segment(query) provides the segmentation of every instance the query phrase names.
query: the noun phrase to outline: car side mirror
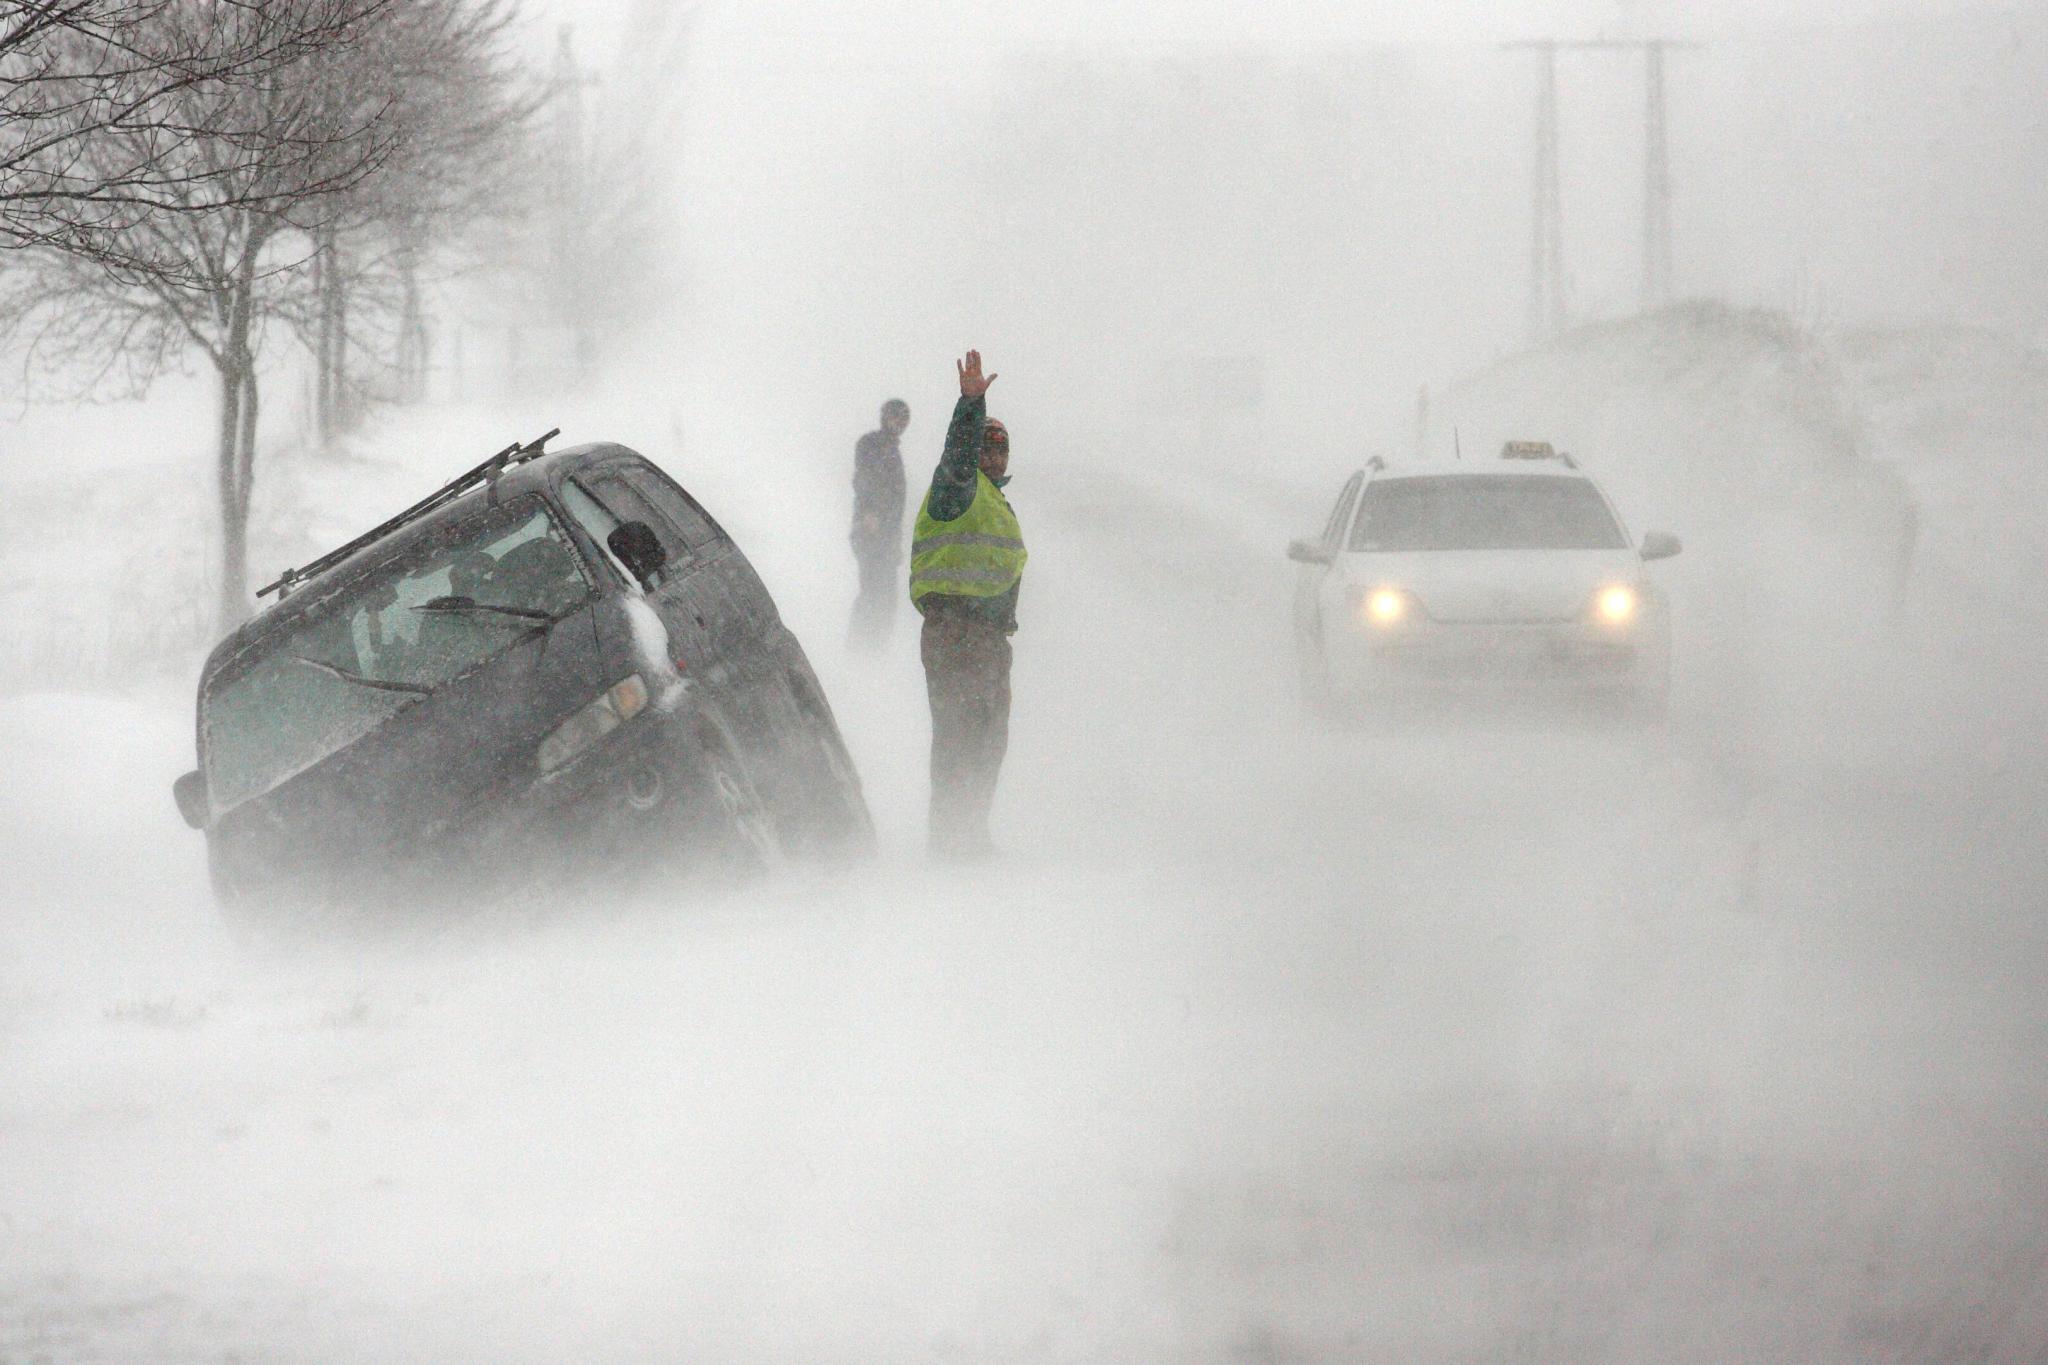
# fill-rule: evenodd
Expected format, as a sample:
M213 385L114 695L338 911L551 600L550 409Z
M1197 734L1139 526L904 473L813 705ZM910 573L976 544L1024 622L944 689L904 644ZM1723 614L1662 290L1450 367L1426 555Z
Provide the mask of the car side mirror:
M1639 557L1645 561L1664 559L1678 555L1682 549L1682 542L1674 535L1659 531L1645 532Z
M182 775L173 783L173 796L182 817L188 826L196 830L205 830L210 816L207 786L203 774L195 770Z
M1306 564L1328 564L1332 562L1333 555L1319 543L1307 540L1295 540L1288 547L1287 555L1290 560Z
M628 521L614 528L607 536L607 547L643 585L648 585L653 576L666 564L666 552L652 528L642 521Z

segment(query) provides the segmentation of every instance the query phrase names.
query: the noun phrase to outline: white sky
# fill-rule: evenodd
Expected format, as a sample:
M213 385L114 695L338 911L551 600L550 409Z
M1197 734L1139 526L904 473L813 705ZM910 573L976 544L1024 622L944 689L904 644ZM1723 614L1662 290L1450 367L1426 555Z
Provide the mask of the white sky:
M697 304L727 303L728 319L694 318L695 335L741 321L786 339L834 308L871 329L898 324L905 355L975 318L1014 337L1024 328L998 284L956 277L964 199L998 212L1020 194L1031 209L1079 193L1078 218L1125 182L1030 160L1068 110L1001 103L1034 69L1019 53L1102 59L1107 81L1143 87L1149 54L1269 50L1284 59L1312 49L1377 44L1418 48L1396 66L1392 135L1413 143L1413 156L1384 155L1371 192L1331 186L1336 170L1308 145L1232 146L1231 55L1206 65L1217 124L1162 153L1107 134L1089 148L1093 161L1127 159L1129 188L1171 182L1178 232L1200 217L1215 245L1209 330L1242 325L1229 300L1350 294L1399 348L1371 355L1404 410L1417 383L1477 364L1524 337L1533 65L1486 46L1525 37L1702 37L1710 49L1673 60L1669 78L1679 292L1849 322L1959 319L2039 335L2048 322L2038 223L2048 201L2048 135L2037 94L2048 5L1964 5L1952 0L1453 0L1381 5L1348 0L1042 0L1028 5L964 7L947 0L703 0L690 59L675 201ZM1620 56L1583 54L1562 70L1567 285L1577 321L1630 312L1640 289L1641 66ZM1172 271L1131 232L1077 255L1002 238L1021 295L1042 303L1067 291L1088 297L1098 318L1118 318L1115 299L1089 295L1091 270L1146 300L1175 291ZM1272 280L1240 199L1263 186L1278 207L1355 194L1336 219L1359 247L1355 268ZM634 44L632 15L671 16L662 0L529 0L537 44L571 21L586 68L605 69ZM990 155L971 196L959 191L963 147ZM1288 103L1246 60L1246 98ZM1330 337L1272 338L1323 355ZM1366 338L1347 336L1350 368L1365 365ZM1218 177L1218 194L1206 202L1183 191Z
M1728 37L1790 29L1840 27L1878 19L1927 17L1966 10L2022 9L2021 5L1964 4L1956 0L1425 0L1396 3L1348 0L1040 0L1016 6L962 6L949 0L785 0L761 9L726 0L704 0L712 23L773 24L786 30L792 42L883 40L915 32L934 45L956 42L1065 47L1170 47L1229 45L1315 46L1336 43L1463 43L1538 37ZM596 44L614 42L636 0L532 0L526 10L540 28L571 21ZM656 11L677 0L637 0Z

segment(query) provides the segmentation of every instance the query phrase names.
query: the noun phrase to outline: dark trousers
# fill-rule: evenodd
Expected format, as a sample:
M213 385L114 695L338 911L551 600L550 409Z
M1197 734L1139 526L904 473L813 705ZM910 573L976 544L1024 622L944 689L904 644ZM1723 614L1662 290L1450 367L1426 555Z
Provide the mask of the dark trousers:
M930 830L933 848L946 852L973 852L987 848L989 814L1002 761L1006 753L1011 694L1011 643L998 627L960 612L934 608L923 623L921 647L932 717Z
M891 634L899 603L904 593L904 582L894 545L870 549L857 546L855 551L859 570L859 591L853 606L848 643L856 649L875 650L885 645Z

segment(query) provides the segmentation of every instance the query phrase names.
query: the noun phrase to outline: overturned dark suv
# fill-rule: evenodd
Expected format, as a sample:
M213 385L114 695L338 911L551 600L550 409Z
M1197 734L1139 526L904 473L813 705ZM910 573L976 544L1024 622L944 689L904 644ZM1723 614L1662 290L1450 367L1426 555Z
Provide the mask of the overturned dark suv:
M532 886L562 871L643 871L676 862L757 865L789 852L860 853L873 841L862 789L816 675L748 559L700 505L645 457L614 443L545 451L546 438L507 449L366 535L269 586L280 599L221 642L206 661L198 691L198 769L175 784L181 813L206 834L215 893L228 906L309 898L328 903Z

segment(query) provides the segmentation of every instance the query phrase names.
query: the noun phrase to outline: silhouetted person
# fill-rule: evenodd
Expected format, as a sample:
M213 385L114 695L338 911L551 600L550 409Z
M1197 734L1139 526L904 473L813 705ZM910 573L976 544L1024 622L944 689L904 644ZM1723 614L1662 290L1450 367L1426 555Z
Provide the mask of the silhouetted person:
M879 429L862 436L856 444L853 481L854 501L851 541L859 572L859 591L853 609L848 641L856 648L873 650L887 642L897 612L896 575L902 560L905 475L898 442L910 419L909 407L901 399L890 399L881 408Z

